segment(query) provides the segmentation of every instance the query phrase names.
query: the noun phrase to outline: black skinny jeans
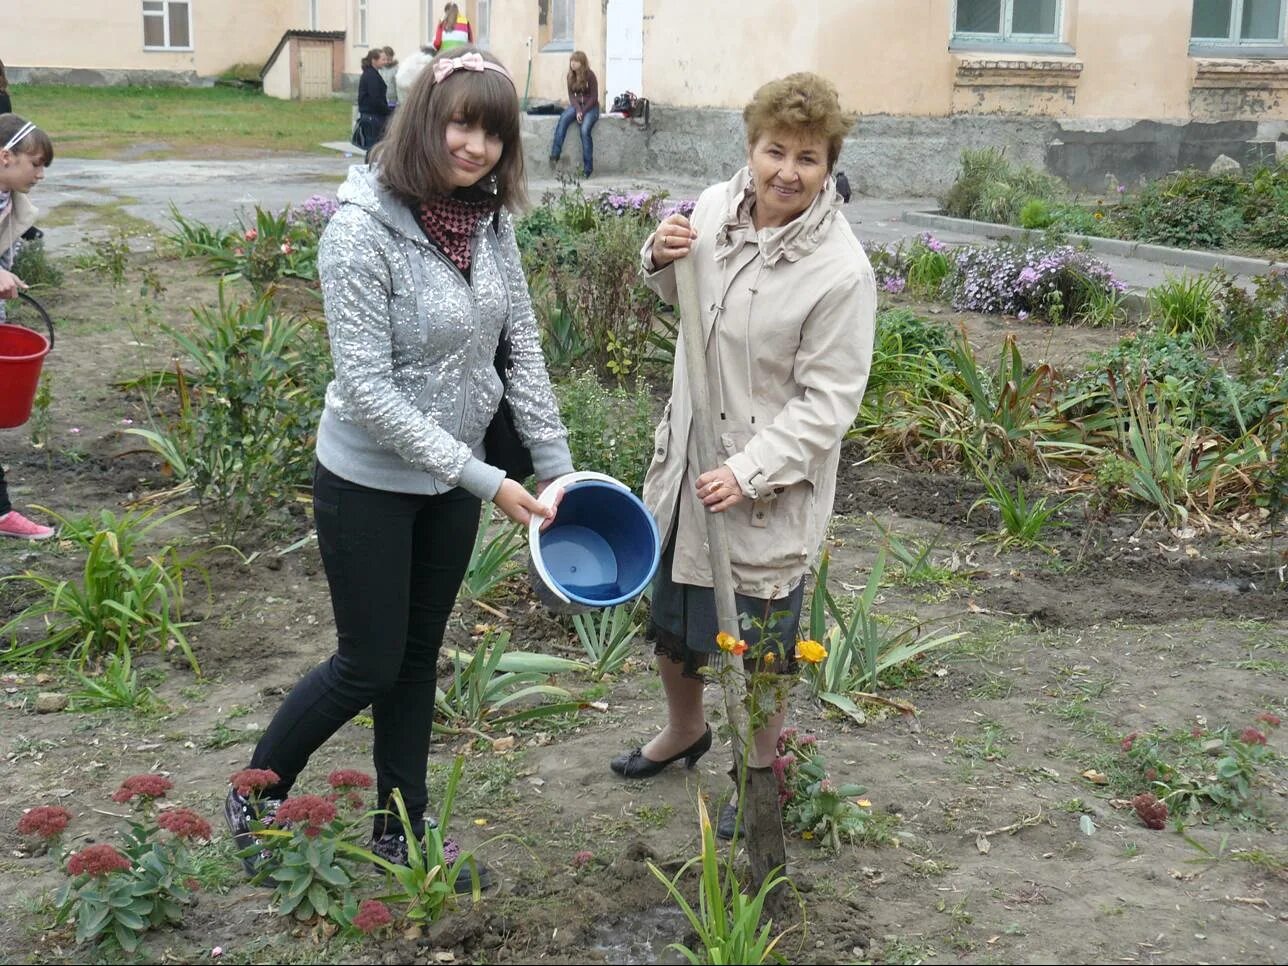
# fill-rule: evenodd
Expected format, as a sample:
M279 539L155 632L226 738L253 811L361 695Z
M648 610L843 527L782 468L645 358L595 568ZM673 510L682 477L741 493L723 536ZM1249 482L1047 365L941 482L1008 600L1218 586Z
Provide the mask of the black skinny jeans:
M273 769L282 780L266 794L284 798L312 754L344 724L370 704L374 721L374 758L379 807L388 807L392 789L399 788L418 835L427 803L426 772L435 699L436 665L446 625L470 557L480 515L480 499L459 488L434 496L387 492L348 482L318 464L315 469L313 498L319 545L330 588L338 639L337 652L302 678L286 698L256 748L250 767ZM385 824L382 817L375 822L377 835Z

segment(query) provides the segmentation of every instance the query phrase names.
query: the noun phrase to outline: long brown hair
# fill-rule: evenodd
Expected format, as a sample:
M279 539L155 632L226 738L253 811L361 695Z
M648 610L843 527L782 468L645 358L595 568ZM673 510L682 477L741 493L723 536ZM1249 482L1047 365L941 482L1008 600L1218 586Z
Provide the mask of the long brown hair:
M361 61L361 65L364 69L370 67L374 67L374 61L385 54L385 48L371 48Z
M441 24L445 30L449 30L453 29L460 18L459 7L455 2L448 2L444 8L444 15Z
M577 50L570 55L570 67L567 77L567 86L570 91L582 93L588 89L590 82L590 70L587 56L583 51ZM579 60L581 68L574 70L571 65L571 60Z
M454 191L446 173L451 170L451 161L447 153L445 131L454 116L461 116L469 124L479 123L502 139L502 154L491 174L496 178L498 204L516 211L526 204L526 196L518 98L514 84L499 71L458 69L447 75L441 83L435 81L433 66L440 58L457 58L466 53L477 53L492 63L501 64L492 54L471 45L451 49L424 69L399 106L384 138L373 151L373 160L378 163L380 182L393 194L408 204L419 204Z

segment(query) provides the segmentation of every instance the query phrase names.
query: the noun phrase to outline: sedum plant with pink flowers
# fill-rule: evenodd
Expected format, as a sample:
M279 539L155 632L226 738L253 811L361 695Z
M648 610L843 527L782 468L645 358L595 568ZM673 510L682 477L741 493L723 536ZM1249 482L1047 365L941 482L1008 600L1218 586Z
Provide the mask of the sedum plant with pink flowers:
M211 838L211 825L195 811L182 807L160 809L157 804L174 786L165 775L150 773L128 777L111 797L117 804L130 804L135 813L119 847L102 841L71 852L63 849L63 836L73 816L62 806L37 806L23 814L16 829L27 840L42 843L70 876L55 898L56 921L75 923L75 941L134 954L149 930L182 923L184 908L192 904L195 881L192 847Z

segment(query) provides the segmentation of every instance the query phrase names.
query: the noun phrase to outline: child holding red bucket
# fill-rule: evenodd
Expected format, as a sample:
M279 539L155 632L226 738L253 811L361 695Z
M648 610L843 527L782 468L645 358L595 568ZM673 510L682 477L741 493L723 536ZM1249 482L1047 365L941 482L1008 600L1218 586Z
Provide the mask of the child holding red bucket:
M27 194L44 176L45 167L53 161L53 148L48 135L33 124L12 113L0 114L0 322L4 321L3 301L14 298L27 285L10 270L17 241L35 222L37 210L27 198ZM3 470L0 466L0 536L34 540L48 539L54 535L56 529L33 522L13 509L8 496Z

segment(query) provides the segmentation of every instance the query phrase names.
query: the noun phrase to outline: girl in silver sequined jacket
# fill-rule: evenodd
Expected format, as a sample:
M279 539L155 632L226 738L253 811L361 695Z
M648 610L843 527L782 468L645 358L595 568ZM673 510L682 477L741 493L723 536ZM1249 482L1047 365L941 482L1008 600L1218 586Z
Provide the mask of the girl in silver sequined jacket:
M330 588L338 642L337 651L303 678L287 696L257 746L248 768L231 776L224 813L250 874L266 859L256 842L256 823L268 824L312 754L357 713L371 706L376 799L370 850L390 864L407 863L409 836L421 838L430 822L426 776L439 652L487 499L518 524L553 515L525 487L485 460L482 440L503 393L493 362L503 328L509 332L513 365L506 391L518 433L530 449L540 489L574 467L545 367L508 211L523 201L523 171L517 94L511 76L491 55L468 48L437 57L409 89L370 168L357 166L340 192L341 203L319 246L319 268L335 370L318 433L313 505L319 548ZM486 885L491 876L474 862L474 873L454 879L459 892Z
M336 374L328 389L317 442L318 459L333 472L364 485L417 493L440 493L457 485L484 499L493 499L505 473L482 460L482 438L499 404L503 387L492 363L502 328L508 324L514 363L507 396L514 411L517 429L532 452L537 479L553 478L571 467L565 433L545 367L509 212L502 211L495 227L490 217L477 225L472 239L471 282L427 237L412 210L383 187L374 168L355 167L338 194L342 205L322 237L319 265Z

